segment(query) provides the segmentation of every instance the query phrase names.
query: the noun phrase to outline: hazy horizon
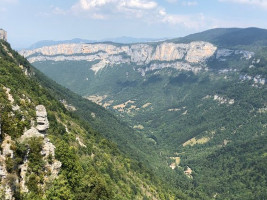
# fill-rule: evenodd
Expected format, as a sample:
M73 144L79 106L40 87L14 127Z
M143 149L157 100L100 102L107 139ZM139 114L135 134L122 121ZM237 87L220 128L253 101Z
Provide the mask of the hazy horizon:
M213 28L217 28L240 27L240 28L251 27L267 28L267 2L256 0L178 0L68 0L64 1L54 0L37 1L29 0L0 0L0 28L5 29L8 33L8 40L14 49L25 48L41 40L69 40L75 38L80 38L90 40L102 40L108 38L117 38L123 36L137 38L175 38L202 31Z

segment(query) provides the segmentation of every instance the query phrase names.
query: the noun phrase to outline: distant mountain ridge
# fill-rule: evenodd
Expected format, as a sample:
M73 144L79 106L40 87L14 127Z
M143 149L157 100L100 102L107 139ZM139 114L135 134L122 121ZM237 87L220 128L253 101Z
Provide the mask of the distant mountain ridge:
M109 42L125 44L137 43L154 42L165 40L169 39L167 38L163 38L159 39L155 38L136 38L132 37L122 36L123 37L112 38L108 38L100 40L90 40L78 38L76 38L69 40L62 40L58 41L50 40L45 40L39 41L33 44L29 47L26 49L33 49L40 48L45 46L49 46L61 44L73 44L92 43L98 43Z
M56 41L52 40L45 40L39 41L33 44L29 47L26 49L33 49L40 48L45 46L49 46L61 44L69 44L73 43L77 44L82 43L93 43L97 41L93 40L88 40L77 38L69 40Z
M243 45L267 45L267 29L256 28L254 27L250 27L248 28L218 28L205 31L199 33L191 34L182 38L172 39L169 41L178 42L187 42L198 41L200 40L210 42L217 45L221 47L225 47Z
M30 46L27 50L31 50L44 47L45 46L51 46L61 44L70 44L105 43L131 44L138 43L159 43L164 41L168 42L179 43L189 43L195 41L203 41L212 43L220 47L225 47L225 48L229 47L238 46L247 46L254 45L252 46L263 45L267 45L267 30L259 28L252 27L247 28L216 28L201 32L188 35L189 36L175 38L171 39L167 38L140 38L128 37L124 36L116 38L109 38L101 40L91 40L76 38L69 40L56 41L52 40L45 40L37 42Z

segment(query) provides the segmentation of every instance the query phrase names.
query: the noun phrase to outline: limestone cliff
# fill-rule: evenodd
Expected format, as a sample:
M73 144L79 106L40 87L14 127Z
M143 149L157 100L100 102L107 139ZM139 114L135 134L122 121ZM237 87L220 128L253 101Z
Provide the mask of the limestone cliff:
M48 46L32 50L24 50L19 53L27 58L31 63L41 61L78 61L82 60L87 61L98 61L91 68L95 73L107 66L122 64L135 64L141 73L143 74L147 71L168 67L180 70L188 70L197 72L204 67L202 65L206 59L214 55L217 49L213 44L206 42L199 41L186 44L181 43L179 44L168 42L158 43L157 45L147 44L120 45L116 44L63 44L51 46ZM194 64L200 64L195 70ZM143 65L148 66L144 70ZM162 64L162 62L167 63L169 64Z

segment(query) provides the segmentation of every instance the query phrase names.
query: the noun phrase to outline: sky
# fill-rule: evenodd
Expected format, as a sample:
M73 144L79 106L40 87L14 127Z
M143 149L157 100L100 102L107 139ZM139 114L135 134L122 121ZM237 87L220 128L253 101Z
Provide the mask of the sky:
M179 37L213 28L242 27L252 27L267 28L267 0L38 0L0 0L0 28L5 29L8 33L8 40L11 44L13 48L19 49L28 47L34 43L41 40L66 40L76 38L95 40L125 36L140 38L174 38Z

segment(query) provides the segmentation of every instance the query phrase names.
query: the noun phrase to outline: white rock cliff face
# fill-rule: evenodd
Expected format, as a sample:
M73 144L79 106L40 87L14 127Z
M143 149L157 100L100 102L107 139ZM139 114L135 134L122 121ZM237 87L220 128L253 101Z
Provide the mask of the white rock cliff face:
M97 61L99 62L90 68L96 73L100 70L109 65L127 64L132 63L139 66L153 63L155 65L159 65L151 68L147 68L146 70L164 67L164 63L160 65L156 62L170 62L168 67L180 69L181 63L189 65L199 64L203 63L206 59L214 55L217 49L213 44L206 42L199 41L195 42L192 42L188 44L178 44L170 42L164 42L156 45L146 44L120 45L106 44L103 43L99 44L63 44L51 46L48 46L32 50L24 50L19 53L27 58L31 63L41 61L79 61L83 60L88 61ZM183 70L191 70L191 67L182 67Z

